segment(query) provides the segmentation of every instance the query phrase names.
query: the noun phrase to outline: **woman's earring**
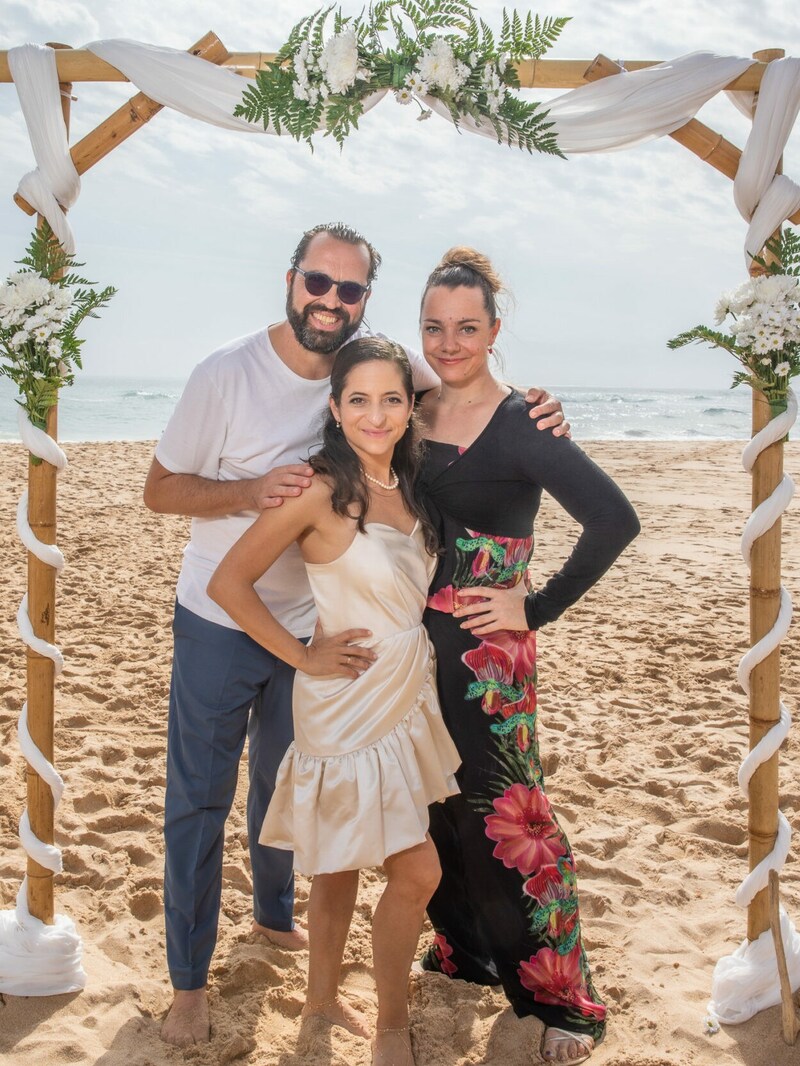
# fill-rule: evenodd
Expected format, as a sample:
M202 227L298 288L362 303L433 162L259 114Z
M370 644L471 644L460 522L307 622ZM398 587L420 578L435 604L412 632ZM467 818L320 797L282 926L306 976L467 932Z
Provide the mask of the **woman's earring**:
M336 421L336 428L339 429L341 428L341 423L340 421Z
M488 348L488 353L489 355L493 354L493 348L494 347L490 346Z

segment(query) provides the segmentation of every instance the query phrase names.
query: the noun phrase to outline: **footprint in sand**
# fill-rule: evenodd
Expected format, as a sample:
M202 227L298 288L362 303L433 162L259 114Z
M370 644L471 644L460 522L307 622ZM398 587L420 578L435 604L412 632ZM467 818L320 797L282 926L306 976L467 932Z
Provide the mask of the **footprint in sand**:
M745 843L745 831L743 826L728 822L711 819L699 819L687 822L684 828L690 832L699 836L725 844L737 846Z
M76 796L73 801L73 806L76 811L80 813L94 813L99 810L106 809L114 805L107 791L94 789L81 796Z
M163 910L161 897L156 893L152 891L143 891L137 893L130 898L129 903L129 908L133 916L138 920L142 922L147 922L161 915Z
M128 856L132 865L138 867L146 867L155 861L156 857L153 853L136 845L131 845L124 848Z
M271 991L267 996L267 1003L271 1009L278 1012L281 1016L294 1019L299 1017L305 1004L305 996L294 992L287 992L283 990Z
M250 956L237 959L230 963L225 970L217 971L220 993L223 999L262 988L273 987L282 984L282 975L268 962L262 958Z

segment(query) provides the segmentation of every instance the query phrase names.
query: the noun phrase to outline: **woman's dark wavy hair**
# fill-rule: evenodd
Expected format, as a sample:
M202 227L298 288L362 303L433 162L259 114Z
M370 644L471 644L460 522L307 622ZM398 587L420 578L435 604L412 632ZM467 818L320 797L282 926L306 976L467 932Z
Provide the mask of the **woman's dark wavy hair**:
M369 504L369 491L360 461L329 408L323 423L321 449L309 458L309 463L316 472L325 476L331 482L333 511L340 516L355 518L359 532L365 532L365 519ZM355 367L373 361L389 363L398 369L407 398L413 402L414 397L411 366L402 346L383 338L367 337L349 342L338 351L334 359L331 374L331 397L339 407L348 376ZM427 550L432 556L438 552L438 540L415 487L422 454L422 444L418 431L416 417L412 411L409 426L394 448L392 466L399 479L399 486L408 512L419 520Z

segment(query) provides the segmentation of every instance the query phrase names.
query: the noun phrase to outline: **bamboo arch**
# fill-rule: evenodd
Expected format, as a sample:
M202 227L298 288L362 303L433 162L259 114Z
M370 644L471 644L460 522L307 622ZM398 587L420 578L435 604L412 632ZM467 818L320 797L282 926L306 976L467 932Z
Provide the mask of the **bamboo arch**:
M775 625L779 612L781 560L779 519L760 535L753 546L750 591L752 645L758 644ZM163 107L140 91L69 150L78 174L85 173L157 114ZM758 767L750 782L749 861L751 872L771 851L778 833L778 751ZM619 73L623 68L601 55L591 61L545 59L520 63L518 73L522 88L571 89ZM43 754L52 761L54 745L54 660L31 647L28 653L28 713L31 736ZM780 723L779 687L780 655L779 647L755 667L750 688L750 749ZM669 136L731 180L737 176L742 150L694 118ZM56 465L48 460L29 468L28 519L36 537L47 544L55 544L56 520ZM55 567L29 552L28 601L34 636L52 645L55 637ZM57 46L55 59L63 95L68 98L73 82L127 81L121 72L89 51ZM229 53L217 36L209 31L187 50L194 55L250 78L276 57L272 52ZM28 795L31 830L44 844L54 843L53 795L49 784L29 764ZM760 890L748 907L747 937L752 943L772 927L780 969L781 955L776 878L772 879L771 892ZM755 509L774 493L782 479L783 439L771 443L754 461L752 502ZM30 858L28 864L28 902L30 913L49 926L54 922L53 872ZM767 63L783 55L779 49L753 53L757 62L725 89L758 92ZM798 1032L788 976L781 981L784 995L784 1039L793 1043ZM770 420L769 404L754 391L752 415L753 435L763 429ZM0 51L0 82L12 82L8 53ZM51 408L46 432L54 441L57 436L57 408ZM661 60L626 61L627 72L657 65ZM21 210L34 215L35 209L19 195L13 197ZM65 99L64 121L69 124L69 104ZM788 220L800 225L800 209Z

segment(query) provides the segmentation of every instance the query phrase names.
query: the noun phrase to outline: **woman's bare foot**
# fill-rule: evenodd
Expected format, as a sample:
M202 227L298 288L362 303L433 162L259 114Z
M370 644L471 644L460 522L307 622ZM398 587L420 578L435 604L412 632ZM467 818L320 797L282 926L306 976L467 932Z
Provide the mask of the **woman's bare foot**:
M292 951L307 950L309 945L308 936L306 930L299 926L295 926L292 930L286 931L270 929L253 921L251 928L252 932L259 934L272 944L286 950Z
M570 1032L556 1027L547 1027L544 1033L541 1052L544 1060L549 1063L561 1064L561 1066L575 1066L589 1059L595 1047L595 1041L587 1034Z
M303 1019L315 1017L322 1017L332 1025L338 1026L363 1039L369 1039L370 1029L366 1019L361 1014L340 998L322 1003L306 1003L301 1013Z
M415 1061L411 1044L409 1027L392 1029L377 1029L372 1048L372 1066L415 1066Z
M208 1042L210 1038L210 1024L207 991L203 988L189 991L175 990L173 1002L159 1032L163 1041L180 1047L187 1047L194 1044Z

